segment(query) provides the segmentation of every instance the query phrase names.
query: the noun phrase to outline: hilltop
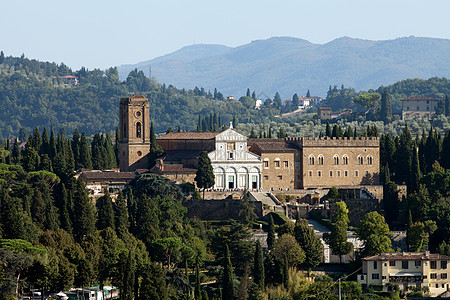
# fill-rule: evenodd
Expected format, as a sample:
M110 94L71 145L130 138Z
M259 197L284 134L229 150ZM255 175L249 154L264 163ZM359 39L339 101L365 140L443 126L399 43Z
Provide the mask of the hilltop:
M410 36L392 40L374 41L343 37L336 39L325 44L314 44L306 40L289 37L274 37L269 39L254 41L248 44L232 48L220 45L194 45L185 47L167 55L133 65L118 66L120 79L125 79L128 73L135 68L142 70L148 75L150 66L154 77L160 82L180 88L192 89L196 86L201 86L208 90L218 89L228 95L240 95L248 88L256 90L258 94L264 92L271 98L278 90L282 97L290 97L297 92L310 89L314 95L325 96L330 85L341 84L360 90L365 90L382 85L386 86L408 78L450 77L450 58L447 54L450 50L450 40Z

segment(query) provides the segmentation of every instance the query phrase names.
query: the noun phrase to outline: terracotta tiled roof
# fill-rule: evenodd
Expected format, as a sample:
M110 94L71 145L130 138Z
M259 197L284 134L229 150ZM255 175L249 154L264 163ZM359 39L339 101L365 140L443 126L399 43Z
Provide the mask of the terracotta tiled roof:
M126 181L134 179L136 177L136 173L134 172L123 172L103 171L85 171L79 176L86 181L104 181L117 180Z
M220 132L171 132L169 133L157 138L157 140L165 140L182 139L180 140L195 139L199 140L201 139L206 140L210 139L214 139Z
M331 110L331 107L319 107L320 110Z
M410 96L410 97L402 99L400 100L403 101L426 101L426 100L430 101L430 100L432 101L441 100L439 99L429 97L419 96L420 97L414 96Z
M253 138L248 140L248 146L251 146L250 147L254 145L259 148L262 152L270 152L289 151L295 151L296 147L285 141L285 139L272 139L268 138L258 139L253 139Z
M379 261L400 260L450 260L450 257L448 256L443 255L434 253L418 252L399 252L397 253L382 253L375 255L363 258L362 259L362 260L369 261Z
M166 174L175 173L196 173L197 169L192 166L185 166L182 164L165 164L163 165L164 169L163 171L160 171L157 165L153 167L150 171L150 172L158 174L168 173Z
M203 150L170 150L172 151L167 151L164 160L166 162L180 161L182 159L193 159L198 158L198 157L202 151Z

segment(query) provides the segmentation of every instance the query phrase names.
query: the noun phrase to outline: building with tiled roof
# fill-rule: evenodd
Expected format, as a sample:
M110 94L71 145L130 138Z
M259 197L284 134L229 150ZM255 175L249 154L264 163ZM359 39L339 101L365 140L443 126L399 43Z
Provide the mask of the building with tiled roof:
M398 285L400 289L406 292L413 288L425 288L429 290L432 296L438 296L450 290L450 281L448 265L450 260L449 256L438 254L433 254L428 252L410 252L382 253L368 257L362 258L362 273L357 276L357 281L366 289L373 285L382 285L384 290L388 290L389 286L393 284Z
M138 174L134 172L122 172L111 170L83 170L79 176L85 183L88 190L95 195L101 193L106 189L112 188L115 189L123 189L129 182L135 178Z
M431 118L431 116L435 114L438 109L439 105L443 105L443 99L439 99L428 97L422 97L411 96L407 98L401 99L402 105L402 119L409 118L417 117L422 118L424 117Z
M250 147L250 151L261 156L262 164L262 187L274 190L292 190L301 184L297 182L300 178L300 169L297 162L298 160L298 147L285 141L285 139L272 139L267 138L263 139L249 139L248 143Z

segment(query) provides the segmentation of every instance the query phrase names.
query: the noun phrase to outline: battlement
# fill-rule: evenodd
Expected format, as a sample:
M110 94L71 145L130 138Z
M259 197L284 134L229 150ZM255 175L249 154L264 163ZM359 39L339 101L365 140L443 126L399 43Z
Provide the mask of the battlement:
M305 137L286 137L285 140L286 142L295 144L299 147L379 147L379 137L358 137L354 138L340 137L339 138L333 137L334 138L326 137L319 138Z
M120 99L120 104L123 105L127 105L131 103L139 104L144 105L148 104L148 100L145 96L139 95L134 95L129 97L123 98Z

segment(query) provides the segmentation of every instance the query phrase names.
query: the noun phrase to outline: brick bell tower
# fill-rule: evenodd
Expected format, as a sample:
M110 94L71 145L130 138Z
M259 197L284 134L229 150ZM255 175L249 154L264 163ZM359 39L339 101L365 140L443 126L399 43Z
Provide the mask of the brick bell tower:
M148 167L148 162L147 155L150 150L150 128L149 107L149 103L147 98L143 96L134 96L120 99L120 113L119 117L120 135L119 147L120 155L120 169L122 172L127 171L134 171L137 169L144 169Z

